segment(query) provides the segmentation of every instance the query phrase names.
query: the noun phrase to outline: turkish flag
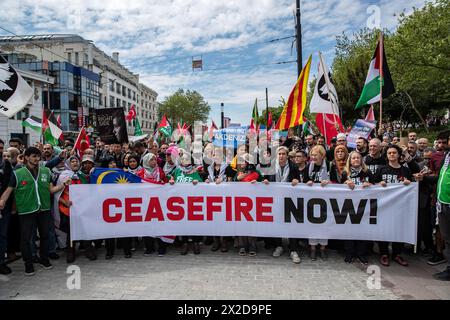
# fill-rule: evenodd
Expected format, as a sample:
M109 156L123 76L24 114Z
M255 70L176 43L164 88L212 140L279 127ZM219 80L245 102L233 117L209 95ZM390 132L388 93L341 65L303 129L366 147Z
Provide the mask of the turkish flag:
M79 134L75 143L74 148L77 152L79 157L81 158L83 155L85 150L89 148L90 146L90 142L89 137L86 132L85 127L83 126Z
M137 117L137 113L136 112L135 107L136 106L132 105L128 114L126 117L126 118L127 121L131 121Z
M331 142L331 139L337 136L341 132L345 132L344 128L338 115L330 114L326 114L318 113L316 116L316 124L319 130L326 139L329 146Z

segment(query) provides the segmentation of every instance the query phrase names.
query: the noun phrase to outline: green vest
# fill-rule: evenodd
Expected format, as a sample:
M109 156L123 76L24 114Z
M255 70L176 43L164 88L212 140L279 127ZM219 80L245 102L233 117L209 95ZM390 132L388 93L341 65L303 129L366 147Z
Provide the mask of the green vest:
M17 182L15 192L16 207L19 215L26 214L30 214L40 210L44 211L51 209L50 191L49 188L51 180L51 171L45 167L39 167L38 175L36 181L31 173L26 167L22 167L14 172Z
M444 161L444 165L442 166L441 170L437 187L437 192L438 200L442 203L446 204L450 204L450 153L448 153Z

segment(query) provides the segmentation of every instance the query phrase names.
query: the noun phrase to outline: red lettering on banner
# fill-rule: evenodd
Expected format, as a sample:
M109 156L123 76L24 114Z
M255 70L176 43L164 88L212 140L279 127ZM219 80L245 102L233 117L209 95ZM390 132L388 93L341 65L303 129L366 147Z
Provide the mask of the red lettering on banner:
M179 206L175 204L180 204L180 205L184 204L184 199L181 197L172 197L168 199L167 204L167 208L170 212L166 215L169 220L175 221L179 221L183 220L185 213L184 207L180 206ZM177 212L177 214L176 214L172 212Z
M122 217L122 214L118 213L117 213L112 216L110 214L110 206L114 205L115 207L120 208L122 207L122 202L118 199L108 199L103 202L103 218L105 222L110 223L116 223L120 221Z
M269 197L257 197L256 200L256 221L261 222L273 222L273 216L265 216L264 213L272 213L272 207L270 206L264 206L264 204L273 204L273 198Z
M133 206L133 205L138 204L142 204L142 198L126 198L125 201L125 222L142 222L142 215L133 215L133 213L140 213L142 208Z
M241 214L244 215L245 219L248 221L253 221L253 219L251 215L250 214L251 209L252 211L253 204L252 199L247 197L235 197L235 221L241 221Z
M150 199L145 220L146 221L151 221L152 219L156 219L159 221L164 221L163 212L158 198L152 198Z
M226 197L226 221L232 221L232 198L230 197Z
M214 197L207 197L207 221L212 221L213 219L213 213L216 212L221 212L221 206L219 205L215 205L215 203L219 203L222 204L224 198L217 196Z
M187 202L188 208L188 216L187 214L188 221L200 221L204 220L204 216L201 214L195 214L195 212L201 212L202 210L202 206L200 205L194 205L199 202L202 203L204 198L205 197L188 197L188 204Z

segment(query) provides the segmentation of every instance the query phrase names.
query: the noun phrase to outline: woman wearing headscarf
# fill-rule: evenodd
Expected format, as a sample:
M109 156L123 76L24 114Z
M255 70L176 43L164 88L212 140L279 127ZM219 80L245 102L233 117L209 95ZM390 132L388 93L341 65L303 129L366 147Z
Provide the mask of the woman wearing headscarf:
M71 182L66 185L64 189L56 194L54 198L54 209L58 213L54 212L60 217L59 229L67 234L67 254L66 259L67 263L73 263L75 260L75 246L70 238L70 210L71 202L69 196L69 185L84 184L88 183L87 177L80 171L81 165L80 160L75 156L71 156L66 160L64 169L58 177L56 185L60 185L67 181ZM87 250L86 253L87 257L91 260L95 260L96 257L94 249L91 245L91 241L87 241L84 243Z
M165 163L163 169L164 172L166 176L167 177L172 175L176 168L176 163L178 156L178 147L175 145L171 145L166 151L166 156Z
M203 182L203 180L192 163L191 157L189 153L183 149L179 149L179 156L177 160L177 167L174 171L170 178L169 183L172 185L176 183L191 183L194 185L198 184L198 182ZM189 248L193 243L193 248L194 254L200 254L200 243L203 237L199 236L182 236L181 240L183 244L183 247L180 253L181 255L185 255L189 252Z
M160 184L164 184L168 181L166 176L162 168L158 166L157 157L154 153L148 153L143 157L142 164L142 168L135 174L140 177L143 181L151 183ZM144 237L145 251L143 256L150 256L154 251L154 246L155 238L151 237ZM157 238L158 246L158 255L163 256L166 252L167 245L159 238Z
M331 182L340 184L345 183L346 179L345 175L343 175L347 161L348 157L348 150L345 146L341 145L338 145L334 150L334 158L331 164L330 171L330 178Z
M238 182L249 182L253 184L259 181L262 181L262 176L260 172L256 170L253 157L250 154L246 153L237 157L236 166L237 171L233 181ZM238 236L237 239L238 239L239 255L244 256L248 253L250 257L256 256L257 246L257 237L251 236Z
M140 161L140 156L136 154L133 154L129 156L128 161L128 167L127 171L133 174L137 174L141 169L142 171L142 166L139 165Z

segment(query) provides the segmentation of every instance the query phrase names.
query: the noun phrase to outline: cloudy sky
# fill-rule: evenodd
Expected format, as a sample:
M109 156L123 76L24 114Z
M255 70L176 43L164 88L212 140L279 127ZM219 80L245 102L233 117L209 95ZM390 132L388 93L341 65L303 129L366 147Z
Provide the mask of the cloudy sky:
M53 0L1 0L0 26L17 34L73 33L94 41L97 46L108 54L118 50L122 64L141 76L141 80L159 93L159 102L179 88L196 90L202 94L212 107L210 118L220 125L220 102L225 103L225 115L230 117L233 121L248 125L255 98L259 100L260 109L265 105L265 87L269 89L269 105L276 104L282 96L287 98L296 80L297 68L295 63L276 64L296 60L295 44L292 49L293 38L286 38L294 35L294 18L295 0L169 0L165 1L147 0L73 0L69 1ZM404 12L409 15L413 7L423 7L425 0L374 1L370 0L302 0L303 64L312 53L313 61L310 79L317 73L317 52L321 50L330 66L334 55L335 37L343 32L349 35L364 27L378 24L393 31L398 23L395 15ZM203 58L204 70L192 72L192 56ZM0 35L10 35L6 31L0 30ZM379 11L381 20L376 20Z

